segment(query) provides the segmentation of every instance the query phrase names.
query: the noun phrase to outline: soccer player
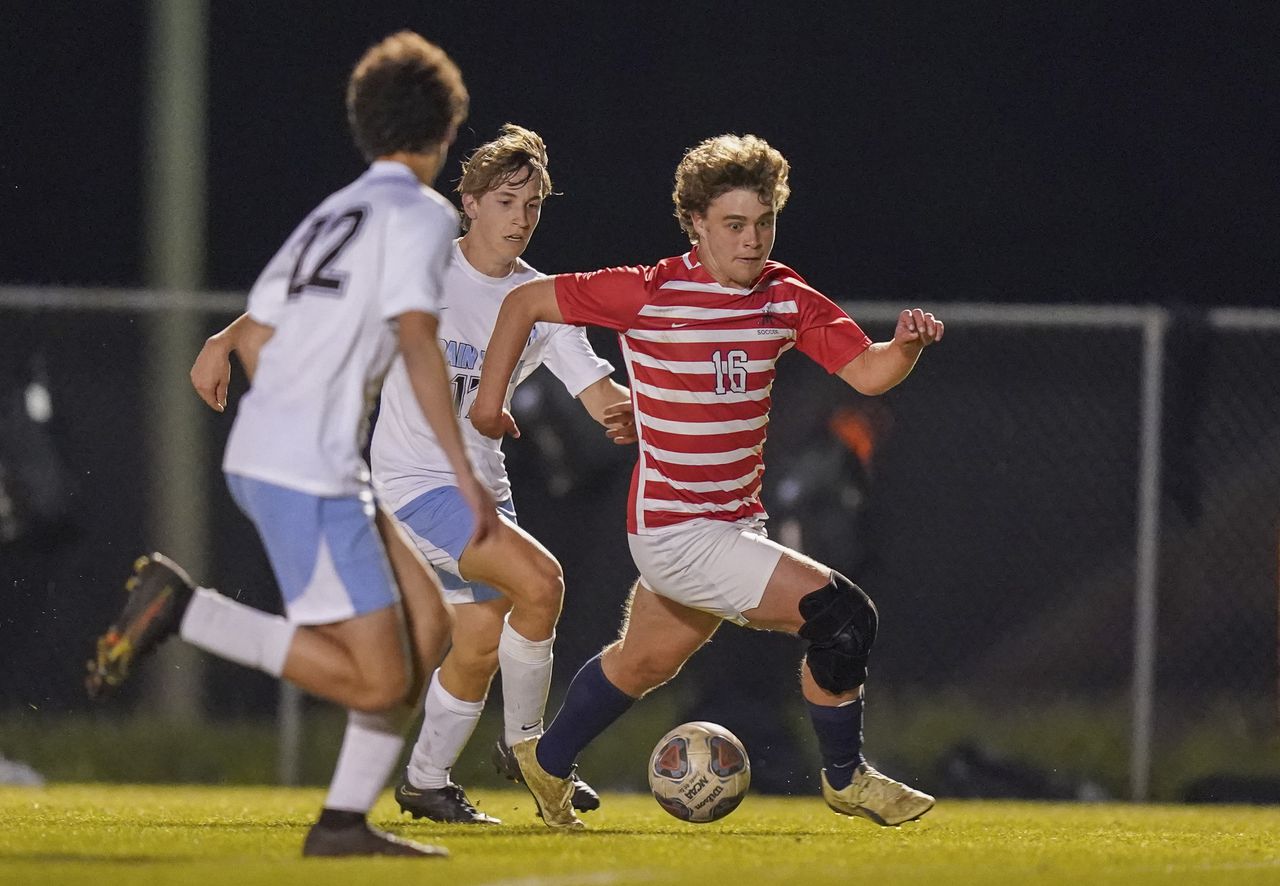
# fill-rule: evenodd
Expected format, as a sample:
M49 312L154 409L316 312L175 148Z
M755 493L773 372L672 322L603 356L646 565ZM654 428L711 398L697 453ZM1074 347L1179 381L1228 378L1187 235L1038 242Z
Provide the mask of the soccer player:
M513 746L522 774L549 827L582 829L571 805L573 764L579 752L647 692L671 679L725 620L753 628L794 632L809 642L799 680L823 757L822 796L833 810L891 826L918 818L931 808L935 799L876 772L862 757L862 689L879 616L869 596L841 574L767 538L760 495L764 446L776 360L794 346L861 393L877 396L907 378L923 348L943 338L944 324L919 308L901 312L891 340L873 343L849 316L787 266L769 260L779 214L789 195L789 165L780 153L756 136L721 135L688 150L676 170L673 197L677 219L693 245L687 253L647 266L568 274L524 284L509 294L498 317L470 418L480 432L495 437L519 431L503 402L504 385L535 322L601 326L618 332L631 380L639 451L629 502L629 544L640 575L619 638L581 668L546 733Z
M554 631L562 605L564 585L560 563L517 524L500 442L464 427L470 457L503 515L497 531L484 539L473 538L473 525L457 487L457 479L440 445L414 405L402 364L396 363L388 376L372 441L371 460L376 488L442 579L455 613L452 647L429 684L422 730L394 796L404 812L442 822L491 823L498 821L477 811L449 772L475 729L496 669L501 666L504 710L504 737L495 748L495 762L511 777L520 775L508 747L540 733L551 678ZM498 138L478 148L464 163L459 185L465 234L454 246L451 265L446 273L439 334L451 370L455 410L465 418L478 387L484 350L503 299L514 286L542 276L521 259L538 224L542 206L552 189L545 144L535 132L507 123ZM538 323L529 334L506 386L506 403L517 385L544 363L617 442L631 442L629 391L609 378L613 367L594 353L581 327ZM584 781L574 778L574 806L583 811L597 808L600 800Z
M123 682L135 662L174 632L201 649L279 677L349 709L348 725L324 809L304 840L304 856L378 855L441 856L445 850L402 840L369 827L366 815L400 756L405 729L448 639L450 616L433 573L374 498L360 450L372 392L399 350L417 407L435 432L481 540L499 531L493 498L472 471L452 405L446 370L436 336L441 283L458 220L448 200L429 188L467 111L468 97L460 72L444 51L412 32L399 32L369 49L351 74L345 99L354 140L371 165L362 176L330 196L308 215L262 272L250 293L238 349L253 385L240 404L222 463L232 494L259 531L285 601L286 617L275 617L193 584L180 567L158 554L138 560L123 613L99 640L87 683L91 694L101 695Z
M394 361L385 381L370 453L375 489L445 584L445 599L454 606L453 645L429 683L422 730L394 796L404 812L442 822L488 824L499 821L479 811L449 773L476 726L499 661L503 675L504 737L495 747L495 761L508 776L518 778L519 770L509 752L510 745L540 733L551 676L553 635L563 599L563 573L557 560L517 524L500 440L488 439L466 424L462 431L471 459L502 515L497 530L481 540L458 488L458 478L444 449L417 407L404 362ZM503 298L513 286L542 276L521 259L539 222L542 205L552 189L545 144L535 132L507 123L498 138L481 146L464 163L459 184L466 234L454 243L444 278L438 333L450 368L454 410L465 418L479 382L482 355ZM529 338L506 394L545 363L617 443L634 443L628 390L611 380L612 365L596 356L580 327L539 323ZM216 410L224 407L231 352L236 351L245 329L243 317L210 339L197 359L191 380L204 400ZM599 798L584 781L575 780L574 805L580 812L598 808Z

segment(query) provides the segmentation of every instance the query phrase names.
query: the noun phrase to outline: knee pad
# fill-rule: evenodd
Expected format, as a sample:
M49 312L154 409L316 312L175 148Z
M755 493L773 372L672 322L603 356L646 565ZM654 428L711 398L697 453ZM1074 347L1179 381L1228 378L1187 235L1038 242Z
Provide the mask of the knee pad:
M809 643L807 661L814 680L821 689L834 694L842 694L864 684L867 674L867 660L878 630L878 612L868 595L843 575L833 570L831 581L825 586L802 597L799 601L800 614L805 620L798 634Z

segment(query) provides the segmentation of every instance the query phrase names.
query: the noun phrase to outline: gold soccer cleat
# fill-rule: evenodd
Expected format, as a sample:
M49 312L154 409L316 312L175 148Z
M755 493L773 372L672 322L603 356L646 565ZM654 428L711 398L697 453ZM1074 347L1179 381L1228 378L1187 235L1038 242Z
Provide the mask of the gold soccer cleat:
M552 828L570 830L582 830L586 825L575 815L572 804L575 787L573 779L557 777L545 771L536 759L536 749L540 736L516 743L511 748L519 765L522 780L535 800L545 823Z
M894 826L920 818L934 806L935 798L884 775L864 762L855 770L851 784L837 792L828 782L825 768L822 773L822 795L829 807L839 814L864 817L882 826Z

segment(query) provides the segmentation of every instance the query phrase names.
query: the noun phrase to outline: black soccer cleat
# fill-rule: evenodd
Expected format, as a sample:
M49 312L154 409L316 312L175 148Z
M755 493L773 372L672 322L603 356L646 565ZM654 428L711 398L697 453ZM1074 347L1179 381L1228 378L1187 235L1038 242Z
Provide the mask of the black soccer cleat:
M95 657L87 663L86 687L90 698L106 697L127 678L134 663L149 653L162 641L177 631L194 591L194 584L182 568L162 554L154 553L140 558L134 563L134 573L125 584L129 596L119 617L97 641Z
M409 813L414 820L424 817L436 822L447 823L493 825L501 824L501 819L480 812L471 802L460 785L451 782L441 788L416 788L410 783L406 773L395 788L394 797L403 813Z
M332 857L385 856L446 858L449 854L446 849L401 838L372 827L364 821L353 825L335 826L316 824L311 827L304 842L302 853L303 857Z
M495 744L492 759L497 772L518 785L523 783L518 763L512 750L503 740L499 739ZM575 785L572 800L572 808L579 812L589 812L598 809L601 801L596 791L587 783L576 775L576 766L569 776Z

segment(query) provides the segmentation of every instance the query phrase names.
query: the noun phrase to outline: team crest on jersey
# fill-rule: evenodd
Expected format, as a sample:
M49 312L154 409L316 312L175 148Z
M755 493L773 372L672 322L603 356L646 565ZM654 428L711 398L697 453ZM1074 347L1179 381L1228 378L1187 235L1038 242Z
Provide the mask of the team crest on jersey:
M758 325L762 327L772 327L777 321L777 319L772 311L773 306L771 302L763 304L761 310L761 314L759 318Z

